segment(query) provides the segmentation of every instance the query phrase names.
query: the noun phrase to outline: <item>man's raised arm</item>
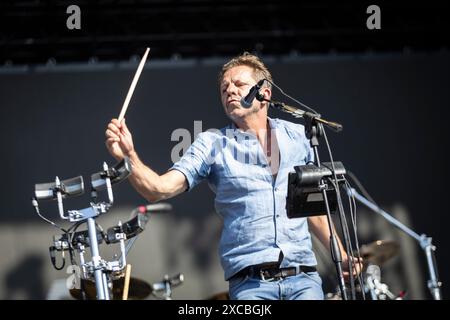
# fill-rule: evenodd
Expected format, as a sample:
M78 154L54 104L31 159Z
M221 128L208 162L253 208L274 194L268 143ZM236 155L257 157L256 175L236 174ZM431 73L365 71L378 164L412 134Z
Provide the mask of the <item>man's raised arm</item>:
M183 173L176 170L172 170L160 176L142 162L134 148L132 137L131 133L127 127L124 119L120 122L116 119L112 119L107 128L105 133L106 139L106 146L111 155L118 160L122 160L125 156L129 157L132 167L132 173L129 178L132 185L144 198L151 202L167 199L175 196L181 193L187 189L188 185L186 178Z

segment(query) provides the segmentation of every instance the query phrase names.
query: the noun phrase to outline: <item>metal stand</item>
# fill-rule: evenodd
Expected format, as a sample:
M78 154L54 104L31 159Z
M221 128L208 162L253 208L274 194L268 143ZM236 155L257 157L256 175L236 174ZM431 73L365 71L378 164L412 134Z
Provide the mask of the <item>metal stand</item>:
M91 203L91 207L80 210L72 210L68 211L68 217L65 218L72 222L79 222L86 221L88 226L89 242L91 253L91 261L85 264L89 273L94 274L97 296L97 300L110 300L107 275L107 262L102 259L99 252L97 234L96 229L95 218L108 211L112 207L114 199L113 198L111 183L107 164L103 162L103 168L105 176L105 179L109 202L107 203ZM58 199L58 207L62 210L62 200L60 195L57 199ZM64 212L60 212L61 217L64 217ZM93 196L96 197L96 192L93 192ZM56 192L60 194L60 190Z
M321 189L326 209L326 213L330 234L330 247L332 259L335 264L341 294L343 301L348 299L342 267L342 255L338 243L332 219L331 218L331 212L328 200L325 181L322 178L318 187ZM305 128L306 136L309 140L314 153L316 166L320 169L321 165L318 150L319 143L318 139L322 134L323 128L322 124L315 121L317 115L311 114L304 117L306 123Z
M165 275L162 281L157 283L152 284L152 292L154 296L160 299L165 300L172 300L172 288L177 286L183 283L184 281L184 275L180 273L170 278L169 277L168 275ZM159 297L155 294L158 292L162 292L162 297Z
M103 164L103 170L91 175L91 198L90 207L84 209L67 211L67 215L64 214L63 199L84 194L84 184L82 176L64 180L56 177L54 182L35 184L35 195L32 200L32 204L41 219L65 232L53 240L53 244L49 249L52 265L58 270L62 270L65 265L65 252L69 251L72 264L70 269L76 272L78 265L72 255L74 250L78 251L81 280L81 291L77 285L68 287L72 296L78 299L92 299L105 300L116 299L116 287L113 288L114 283L121 278L127 265L126 256L136 240L138 235L144 230L150 214L161 213L172 211L172 206L167 203L160 203L141 206L133 210L134 217L122 224L119 220L118 225L108 228L106 232L94 221L97 217L109 211L113 204L112 184L125 180L131 172L131 165L127 157L113 167L108 167L106 163ZM183 283L184 277L181 273L171 278L166 275L162 283L157 283L151 286L142 281L132 280L133 285L128 286L132 293L132 297L141 299L151 293L163 292L162 299L170 300L172 295L172 288ZM60 227L40 214L38 200L56 200L61 219L68 220L74 224L67 230ZM100 256L99 245L104 241L108 244L120 243L120 256L116 253L112 261L106 261ZM97 191L106 189L108 197L108 202L97 202ZM61 252L62 260L61 265L56 264L56 251ZM91 255L90 261L85 260L86 247L90 247ZM82 223L87 223L87 230L75 232ZM121 298L126 299L129 295L124 293ZM125 240L130 240L127 245L125 247ZM132 288L137 288L134 293ZM93 282L95 282L95 293Z
M81 195L84 191L84 185L82 176L75 178L62 181L56 176L54 183L37 184L35 188L35 197L33 200L33 205L39 215L39 210L37 200L47 199L57 200L59 213L60 217L78 225L86 221L88 229L87 237L81 233L82 239L74 239L74 243L68 232L55 242L53 248L58 251L71 250L74 246L79 252L83 278L93 277L95 279L96 293L97 300L110 300L109 275L114 272L119 272L124 269L126 265L125 244L126 235L123 231L121 222L119 222L119 231L114 234L116 242L120 242L121 256L120 260L108 262L102 259L99 252L99 242L103 241L102 237L97 234L95 219L102 214L107 213L113 204L112 181L115 183L123 180L131 173L131 167L126 157L124 160L112 168L108 168L107 164L103 162L103 171L92 175L92 201L89 208L78 210L71 210L67 211L67 215L64 214L63 199L74 195ZM106 188L108 196L108 202L95 202L97 197L97 190ZM85 246L89 246L91 251L91 260L86 263L84 258Z
M427 284L433 299L438 300L442 299L440 287L443 285L438 279L437 264L436 266L435 255L436 247L432 243L432 238L424 234L420 235L404 225L400 222L361 195L352 188L346 188L347 193L351 196L354 196L357 200L376 213L380 215L390 223L398 228L416 240L424 251L425 253L430 278Z

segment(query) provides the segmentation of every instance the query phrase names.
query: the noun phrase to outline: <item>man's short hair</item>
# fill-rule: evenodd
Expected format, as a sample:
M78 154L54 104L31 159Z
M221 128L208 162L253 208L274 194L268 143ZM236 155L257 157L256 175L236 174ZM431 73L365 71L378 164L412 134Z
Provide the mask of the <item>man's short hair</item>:
M266 79L272 82L272 78L271 74L268 69L259 57L248 52L244 52L244 53L236 57L231 59L231 60L224 64L219 74L219 86L223 79L223 75L232 68L239 66L247 66L253 68L253 74L256 81L263 80L261 79ZM271 88L271 84L266 81L265 85Z

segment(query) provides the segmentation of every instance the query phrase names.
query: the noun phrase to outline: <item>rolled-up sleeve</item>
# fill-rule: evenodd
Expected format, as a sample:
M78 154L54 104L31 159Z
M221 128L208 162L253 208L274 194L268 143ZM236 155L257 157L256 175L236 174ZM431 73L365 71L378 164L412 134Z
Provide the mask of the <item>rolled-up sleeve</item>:
M208 176L210 172L212 163L211 158L212 157L213 141L211 134L207 132L204 132L199 134L197 138L178 162L177 162L168 170L177 170L184 174L188 183L188 191L189 191Z

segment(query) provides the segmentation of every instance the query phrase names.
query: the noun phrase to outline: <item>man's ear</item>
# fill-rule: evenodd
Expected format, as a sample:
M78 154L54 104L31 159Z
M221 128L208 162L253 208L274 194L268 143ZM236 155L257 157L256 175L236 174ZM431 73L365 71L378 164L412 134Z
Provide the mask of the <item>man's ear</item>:
M261 97L265 98L264 99L262 102L261 100L261 103L262 107L269 107L269 102L265 101L263 101L265 100L270 100L271 98L271 89L267 87L263 87L265 88L260 89L259 93Z
M271 95L272 93L270 88L266 87L265 87L260 90L261 95L263 96L265 100L269 100L271 99Z

